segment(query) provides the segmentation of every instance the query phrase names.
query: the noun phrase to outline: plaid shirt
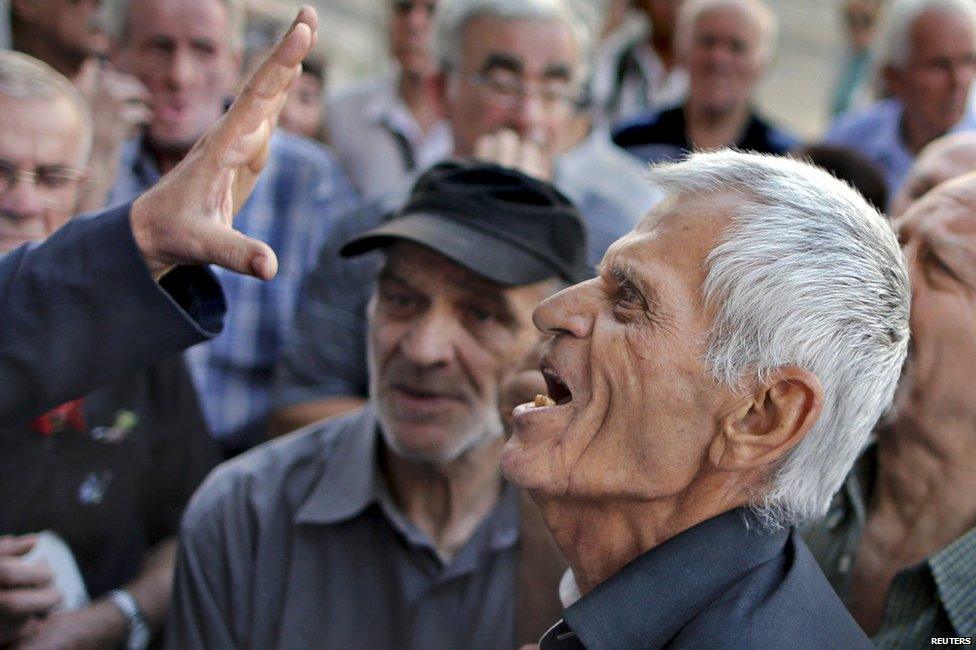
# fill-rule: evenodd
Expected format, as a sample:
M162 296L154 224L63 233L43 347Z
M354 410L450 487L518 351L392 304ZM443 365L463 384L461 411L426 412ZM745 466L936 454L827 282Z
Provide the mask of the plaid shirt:
M247 235L265 241L273 248L279 260L278 276L270 283L214 268L227 297L228 309L223 333L211 341L188 350L186 355L211 430L226 450L240 450L263 440L269 406L272 377L280 347L291 328L292 317L301 292L302 279L337 218L357 203L356 193L330 151L310 141L279 132L273 137L269 159L249 199L235 219L235 227ZM141 137L125 143L118 177L110 195L110 204L125 200L150 188L161 176Z
M882 625L872 639L878 648L911 649L929 646L931 637L976 637L976 527L954 542L920 563L900 571L889 585ZM852 567L866 522L867 506L876 467L875 447L871 447L863 455L834 499L826 518L802 531L804 538L828 579L843 599L849 592Z

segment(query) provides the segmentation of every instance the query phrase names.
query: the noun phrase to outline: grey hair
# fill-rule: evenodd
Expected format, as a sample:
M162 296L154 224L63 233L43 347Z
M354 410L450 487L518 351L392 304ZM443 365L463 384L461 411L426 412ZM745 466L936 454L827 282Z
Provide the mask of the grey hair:
M766 527L795 525L822 515L867 441L874 425L891 403L908 346L910 290L906 265L895 236L887 221L852 188L819 168L791 159L723 150L693 155L685 161L651 168L652 182L671 196L731 191L742 196L721 239L705 260L707 275L703 287L704 308L715 315L705 343L704 361L715 379L737 393L765 382L778 367L794 366L808 370L820 379L824 392L821 416L803 439L780 462L749 504Z
M131 4L137 0L111 0L104 14L107 32L114 42L119 45L126 44L129 36ZM240 51L244 45L244 36L246 21L246 9L242 0L219 0L224 6L227 12L229 27L229 36L228 45L232 51Z
M908 64L911 55L909 40L909 35L913 25L924 14L930 12L942 12L958 16L968 21L973 28L974 36L974 44L976 44L976 4L971 0L894 0L883 11L879 24L872 54L876 67L890 66L899 69Z
M60 97L67 98L74 106L80 117L85 131L83 145L83 159L80 164L86 164L91 152L93 137L93 128L89 105L74 85L66 78L44 62L19 52L0 50L0 94L15 99L37 99L48 100Z
M456 70L460 64L462 40L465 28L474 18L491 17L507 20L555 21L564 23L574 35L579 55L579 64L576 74L577 80L582 80L586 74L586 64L589 60L590 33L568 0L445 0L437 9L435 29L435 52L442 70Z
M724 7L732 7L741 9L756 22L760 31L760 39L757 45L757 51L761 60L764 64L770 62L774 54L778 35L778 21L774 12L761 0L689 0L682 5L678 18L676 30L676 40L678 48L683 52L687 52L690 48L694 25L701 15L713 9Z

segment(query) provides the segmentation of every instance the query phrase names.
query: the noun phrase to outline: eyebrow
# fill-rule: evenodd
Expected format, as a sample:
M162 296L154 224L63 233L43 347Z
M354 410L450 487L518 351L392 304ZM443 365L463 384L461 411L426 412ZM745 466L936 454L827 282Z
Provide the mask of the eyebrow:
M658 292L655 287L639 274L635 273L631 265L621 265L615 261L611 265L601 262L598 272L602 275L608 275L618 284L628 283L642 294L650 312L659 312L661 308L661 303Z
M389 264L385 264L376 276L376 284L378 285L384 282L394 282L403 285L412 290L416 291L411 283L393 269L391 268Z
M554 64L545 68L543 72L543 78L548 79L570 80L573 76L570 66L566 64Z
M480 304L489 303L497 312L503 324L509 329L513 329L518 325L511 303L499 289L497 285L489 281L481 281L475 277L468 277L454 300L458 302L463 301L475 302ZM423 292L389 265L385 265L377 275L377 285L383 282L395 282L416 293Z
M517 57L502 53L490 53L484 61L481 67L481 72L487 72L493 70L505 70L516 74L520 74L525 70L521 60Z

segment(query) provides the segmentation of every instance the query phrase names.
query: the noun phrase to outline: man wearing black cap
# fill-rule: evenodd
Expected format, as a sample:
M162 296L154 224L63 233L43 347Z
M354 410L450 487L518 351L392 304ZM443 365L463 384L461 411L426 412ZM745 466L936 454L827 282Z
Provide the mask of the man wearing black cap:
M563 567L536 513L523 505L519 492L500 478L497 463L504 440L497 407L499 378L537 341L531 322L532 308L561 286L587 277L584 228L573 206L548 184L494 164L459 161L439 164L418 180L405 207L393 219L346 244L341 253L351 256L379 248L386 256L369 309L368 330L371 397L365 408L342 419L315 425L256 449L216 470L193 499L184 520L168 639L174 648L274 647L381 648L508 648L539 638L559 611L556 586Z

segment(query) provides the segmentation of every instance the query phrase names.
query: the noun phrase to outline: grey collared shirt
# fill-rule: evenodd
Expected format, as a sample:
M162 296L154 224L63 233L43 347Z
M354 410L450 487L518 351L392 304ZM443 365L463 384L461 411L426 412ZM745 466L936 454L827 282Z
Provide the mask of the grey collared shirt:
M393 502L377 468L378 423L370 406L345 418L309 428L260 447L224 465L210 476L189 505L184 519L166 642L173 648L503 648L514 647L514 614L518 529L518 492L507 484L497 506L455 558L444 564L428 538L402 515Z

